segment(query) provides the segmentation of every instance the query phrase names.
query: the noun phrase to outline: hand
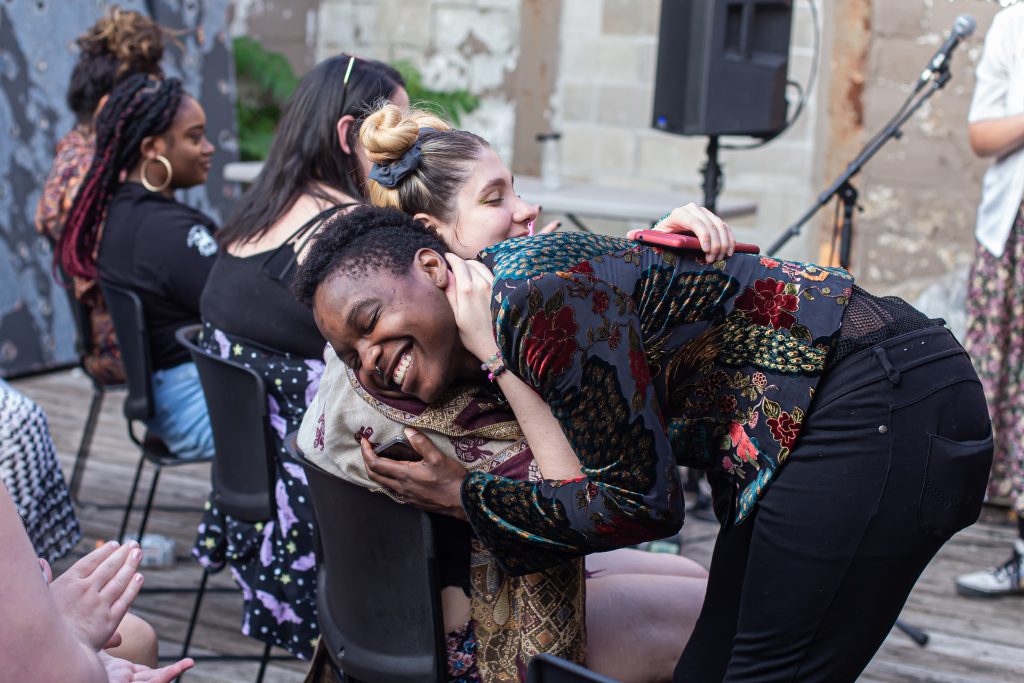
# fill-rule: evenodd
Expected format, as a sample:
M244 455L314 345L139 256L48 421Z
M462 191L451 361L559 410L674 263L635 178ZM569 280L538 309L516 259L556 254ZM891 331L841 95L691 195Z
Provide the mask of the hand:
M81 640L95 650L109 646L118 626L141 588L143 581L142 575L136 571L142 559L142 551L133 540L121 547L115 542L109 542L91 552L71 566L66 572L52 581L50 585L51 594L61 614L66 618Z
M115 657L101 651L98 656L106 671L109 683L133 683L137 682L156 683L169 683L194 665L194 661L189 658L180 660L173 664L157 669L152 669L146 666Z
M538 230L530 234L547 234L552 233L558 230L562 225L562 221L552 221L546 225Z
M461 485L467 474L463 467L446 456L432 444L429 438L411 428L406 428L405 433L413 448L422 456L422 460L414 462L397 461L374 455L371 445L365 438L361 438L361 450L368 475L372 480L389 489L407 502L425 511L445 514L462 519L467 519L461 503Z
M723 220L706 208L690 203L684 206L674 209L669 215L654 226L653 230L671 233L689 233L697 237L706 256L706 262L712 263L734 254L735 238L731 229Z
M467 350L483 362L495 354L498 349L494 336L490 308L494 275L485 265L477 261L467 261L449 252L445 257L449 264L451 276L445 292L454 313L461 341Z

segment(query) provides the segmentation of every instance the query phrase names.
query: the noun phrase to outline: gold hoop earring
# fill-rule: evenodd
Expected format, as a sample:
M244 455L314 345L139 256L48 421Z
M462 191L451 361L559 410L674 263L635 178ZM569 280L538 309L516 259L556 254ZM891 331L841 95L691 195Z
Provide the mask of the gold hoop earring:
M153 158L146 158L143 163L140 170L140 179L143 186L148 190L152 192L162 192L169 187L172 177L172 168L168 159L160 154ZM148 181L147 176L147 172L149 164L154 161L156 161L162 164L166 172L166 179L161 185L157 186Z

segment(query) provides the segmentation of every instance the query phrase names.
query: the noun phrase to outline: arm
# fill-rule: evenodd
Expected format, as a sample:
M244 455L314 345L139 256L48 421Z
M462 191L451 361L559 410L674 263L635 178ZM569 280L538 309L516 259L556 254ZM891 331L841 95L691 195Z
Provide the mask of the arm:
M1002 157L1020 148L1024 143L1024 113L998 118L978 121L969 124L968 131L969 142L973 152L980 157Z
M606 283L580 276L570 281L553 274L529 282L499 283L494 290L505 294L497 315L498 343L512 371L538 391L555 416L583 467L584 477L568 481L516 482L481 472L469 473L462 487L463 509L477 534L507 570L516 575L536 571L581 554L626 546L676 533L683 516L680 483L660 411L653 394L637 316L630 299Z
M970 107L968 133L969 143L975 154L981 157L1001 157L1014 151L1024 144L1024 112L1011 111L1008 105L1008 94L1012 80L1018 77L1015 66L1012 62L1014 36L1009 35L1003 15L997 15L986 37L982 57L977 67L975 88Z
M143 246L147 255L143 261L150 266L150 276L161 283L168 297L186 309L199 313L201 295L215 260L217 248L211 229L197 220L197 214L182 205L180 215L167 216L167 225L161 226L158 238Z
M508 401L534 457L545 479L568 479L581 476L580 462L548 406L536 391L510 371L499 373L495 381ZM455 313L461 339L465 347L482 362L498 354L498 346L493 334L489 304L492 294L493 274L478 261L465 261L450 253L447 257L455 282L445 290Z

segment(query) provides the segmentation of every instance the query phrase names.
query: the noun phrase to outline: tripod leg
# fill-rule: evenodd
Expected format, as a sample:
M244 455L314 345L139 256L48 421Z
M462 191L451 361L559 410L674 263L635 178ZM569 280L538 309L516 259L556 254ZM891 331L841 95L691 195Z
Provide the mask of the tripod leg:
M896 627L907 635L921 647L925 647L929 641L929 637L927 633L900 620L897 620L895 624Z

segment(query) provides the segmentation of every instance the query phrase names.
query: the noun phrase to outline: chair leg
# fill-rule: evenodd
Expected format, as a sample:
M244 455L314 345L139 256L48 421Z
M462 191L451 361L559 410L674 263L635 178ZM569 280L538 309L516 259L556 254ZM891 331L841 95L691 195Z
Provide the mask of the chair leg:
M196 597L184 641L181 658L187 657L191 641L198 618L201 605L205 592L209 576L209 572L204 567L202 577L198 588Z
M125 510L121 526L117 538L119 542L125 541L125 535L131 512L132 512L134 501L145 460L144 456L140 453L139 461L130 492L129 498Z
M87 418L69 483L70 494L73 500L78 501L78 494L85 463L88 456L97 421L102 407L105 391L94 385L93 393Z
M161 463L156 462L154 472L138 534L137 540L140 544L145 531L153 504L154 498L162 468Z
M260 663L258 674L256 679L256 683L262 683L265 673L270 655L271 647L271 643L266 643Z

